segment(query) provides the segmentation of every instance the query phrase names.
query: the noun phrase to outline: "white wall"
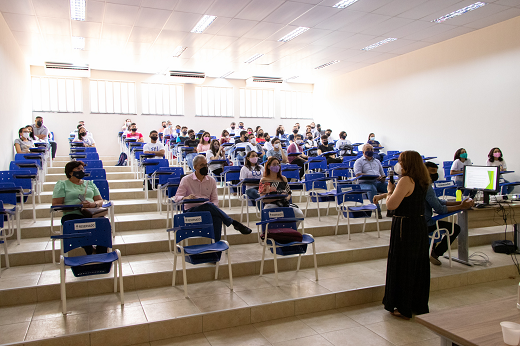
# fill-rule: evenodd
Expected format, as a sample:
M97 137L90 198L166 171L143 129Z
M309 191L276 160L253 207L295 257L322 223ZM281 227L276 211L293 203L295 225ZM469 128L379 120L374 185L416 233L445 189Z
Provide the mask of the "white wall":
M185 84L184 89L184 98L185 116L161 116L141 115L140 82L153 82L168 83L168 79L159 75L93 70L90 79L126 81L136 81L137 100L137 115L115 114L90 114L89 78L82 78L83 94L83 113L51 113L33 112L34 116L40 115L44 117L44 124L53 132L58 143L58 155L68 155L68 135L76 126L79 120L85 120L87 129L93 133L99 153L103 155L119 155L119 148L117 144L117 134L126 119L129 118L136 123L140 132L148 139L149 132L153 129L159 129L161 121L170 119L174 125L184 125L197 131L203 129L218 137L223 129L228 128L231 121L244 121L246 127L254 127L260 125L266 131L273 135L277 126L282 123L289 132L294 123L299 121L304 126L312 121L311 119L280 119L279 99L279 92L275 91L275 117L271 119L253 118L240 118L239 89L245 86L245 80L221 79L207 78L203 85L208 86L232 86L234 90L234 117L195 117L195 85ZM306 84L289 83L285 90L292 90L313 91L313 85ZM38 76L45 76L44 68L39 66L31 66L31 75Z
M14 160L14 141L18 136L18 132L19 128L28 124L32 124L31 119L29 66L26 62L19 47L7 25L1 13L0 16L0 122L4 130L0 139L0 147L3 148L0 158L0 170L8 170L10 161Z
M369 132L374 132L378 140L389 150L399 150L414 149L427 156L439 156L437 162L452 160L456 149L465 147L474 164L485 165L488 152L493 146L501 147L509 168L518 172L513 175L508 175L505 179L520 180L520 147L518 143L520 124L520 16L510 20L427 47L329 80L315 84L315 119L319 119L324 126L347 131L349 139L356 141L366 141Z

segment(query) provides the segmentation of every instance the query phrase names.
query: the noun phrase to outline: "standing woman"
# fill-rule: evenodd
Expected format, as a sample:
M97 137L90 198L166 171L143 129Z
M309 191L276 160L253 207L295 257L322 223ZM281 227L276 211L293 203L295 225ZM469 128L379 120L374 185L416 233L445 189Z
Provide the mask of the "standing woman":
M496 147L491 149L488 155L488 159L486 163L487 166L499 166L501 172L506 171L507 171L507 165L504 159L503 160L503 155L500 148ZM511 194L514 190L514 186L507 186L507 194ZM509 183L509 181L505 180L501 174L500 179L500 183Z
M210 143L211 137L209 132L204 132L196 149L198 153L203 153L205 154L210 148Z
M25 127L26 128L20 128L19 131L19 138L14 141L14 145L16 150L16 153L30 153L30 148L34 147L33 141L30 138L30 131L29 129Z
M412 318L413 314L423 314L429 312L428 303L429 298L430 282L429 242L427 225L424 216L424 206L427 189L431 182L429 173L420 155L415 151L405 151L399 155L399 163L401 167L401 177L397 186L389 182L387 194L374 197L374 203L386 196L387 210L396 210L392 222L390 242L387 265L385 295L383 300L384 308L396 316L406 319Z

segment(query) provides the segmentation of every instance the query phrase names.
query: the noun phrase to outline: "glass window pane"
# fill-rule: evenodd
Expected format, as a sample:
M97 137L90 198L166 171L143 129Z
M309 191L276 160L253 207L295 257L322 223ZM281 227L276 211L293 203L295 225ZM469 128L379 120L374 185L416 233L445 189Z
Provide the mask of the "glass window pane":
M74 97L75 111L78 112L82 112L83 108L83 97L82 84L82 80L78 79L74 80Z
M57 90L58 104L58 108L57 110L61 112L65 112L67 111L66 102L66 92L65 83L66 85L65 79L57 79Z
M98 98L99 112L102 113L106 113L106 87L105 89L106 83L103 81L98 81Z
M120 83L121 91L121 108L120 113L127 114L129 113L129 97L128 84L126 83Z
M113 88L115 83L108 81L106 83L106 112L109 113L114 113L114 105Z
M97 85L97 81L91 81L90 84L90 94L91 108L91 112L93 113L97 113L99 112L98 105L98 98Z
M58 111L58 86L57 79L55 78L49 78L49 83L50 103L50 110L53 111Z
M184 92L183 86L178 86L176 87L177 93L176 101L177 103L177 112L174 114L182 115L180 114L184 114Z
M170 103L169 94L170 96L169 90L169 86L167 85L162 85L162 89L163 109L163 114L167 115L170 114Z
M156 114L164 114L163 111L163 101L162 94L161 85L157 84L155 84L155 91L156 109Z
M65 82L65 89L66 107L66 111L69 112L73 112L75 111L74 102L74 80L70 79L66 79Z
M148 103L149 101L149 94L148 96L149 89L149 85L146 83L141 83L141 87L142 105L142 114L150 114L149 111Z
M42 98L41 96L42 107L42 111L46 111L50 110L50 98L49 83L49 79L47 78L41 78L41 92Z
M113 97L114 113L121 113L121 83L118 82L114 82L113 85Z
M208 115L208 88L202 87L202 102L201 115Z
M36 111L42 111L41 96L41 83L40 81L41 79L37 77L33 77L32 80L32 98L33 110Z
M202 115L202 88L200 87L195 87L196 105L196 115Z
M133 114L137 113L136 112L135 90L135 83L128 83L128 96L129 106L128 113Z

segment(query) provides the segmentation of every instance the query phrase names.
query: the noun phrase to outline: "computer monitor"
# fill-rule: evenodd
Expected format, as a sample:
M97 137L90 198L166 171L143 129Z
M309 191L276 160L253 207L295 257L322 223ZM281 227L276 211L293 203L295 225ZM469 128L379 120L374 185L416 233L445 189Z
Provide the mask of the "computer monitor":
M470 165L464 166L463 181L463 185L464 189L471 190L484 191L484 204L489 204L489 194L497 194L500 190L499 182L500 170L500 166L477 166Z

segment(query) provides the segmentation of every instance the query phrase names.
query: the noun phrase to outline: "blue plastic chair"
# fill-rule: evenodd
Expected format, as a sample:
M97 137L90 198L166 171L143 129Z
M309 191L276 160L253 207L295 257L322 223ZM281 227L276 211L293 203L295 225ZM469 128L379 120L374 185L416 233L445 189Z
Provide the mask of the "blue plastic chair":
M13 218L15 217L15 212L11 209L5 209L2 201L0 199L0 244L3 244L4 250L4 255L6 263L6 269L10 267L8 252L7 243L7 238L13 237L14 231L14 222ZM1 255L0 257L0 277L1 275ZM5 223L7 223L7 228L5 227Z
M152 187L157 189L157 198L158 208L161 215L162 213L162 207L166 200L168 180L172 178L181 178L184 174L184 169L181 167L161 167L151 175L152 181Z
M98 168L103 168L103 164L101 160L81 160L85 165L85 171Z
M80 160L78 161L87 160L99 160L99 154L96 152L85 152L83 153L79 153L69 154L70 158L74 160Z
M104 169L100 168L93 168L89 169L85 169L85 173L87 174L84 178L84 180L107 180L106 172Z
M240 193L241 205L240 222L242 223L244 212L243 214L244 203L246 206L246 219L247 225L249 228L249 206L253 206L258 216L260 216L258 212L258 208L256 208L256 201L250 200L246 193L245 193L247 185L252 185L259 186L260 177L257 179L245 179L241 180L238 184L236 184L239 189Z
M365 231L367 218L371 217L373 213L376 220L378 239L380 236L380 231L379 220L377 214L377 207L374 203L367 204L363 204L363 195L366 195L367 191L361 189L360 185L356 184L337 184L336 194L335 196L338 215L335 231L336 236L338 232L340 216L347 219L348 235L349 241L351 238L350 223L350 219L359 218L364 218L363 229L363 234ZM345 205L345 202L355 202L355 206Z
M228 196L229 205L229 209L231 209L231 199L232 189L237 189L238 184L233 185L233 181L240 181L240 175L241 167L237 166L225 166L223 171L221 175L223 176L224 188L224 204L225 206L226 192Z
M92 181L98 189L103 200L103 207L108 209L108 217L110 221L112 228L112 237L115 237L115 210L114 203L110 199L110 193L109 184L106 179L97 179Z
M300 195L299 202L301 203L302 198L304 190L304 185L300 178L300 166L293 164L286 164L281 166L281 174L287 178L291 191L295 191L300 190ZM295 181L290 181L291 179L295 179Z
M263 273L266 248L270 250L274 258L274 266L276 286L279 286L277 256L298 255L298 259L296 271L299 271L301 262L301 255L306 253L308 244L312 244L316 281L318 281L318 277L317 262L314 239L312 235L305 233L304 228L303 218L295 218L294 210L291 208L273 208L262 210L262 214L261 221L257 223L257 231L259 243L263 248L260 271L260 277ZM297 222L301 222L302 228L302 242L279 243L269 237L269 232L278 229L290 229L298 231Z
M13 180L9 181L2 180L0 182L0 199L3 203L3 207L6 212L11 213L15 217L17 230L17 244L20 244L21 236L20 215L23 208L19 202L21 200L23 200L23 190L21 186L17 186Z
M166 228L169 228L170 213L171 211L172 228L173 226L173 214L181 212L181 205L175 202L174 198L180 184L181 177L168 178L167 183L163 185L166 192L167 202L167 209Z
M306 173L310 173L311 171L315 171L319 170L323 172L327 170L327 162L325 157L323 156L319 156L315 157L310 157L307 162L306 165Z
M453 180L447 180L445 181L437 181L432 184L434 185L433 189L437 197L441 198L445 200L449 197L456 197L456 192L458 187Z
M165 167L169 167L169 161L166 159L147 159L141 163L142 167L144 167L144 175L145 195L145 199L149 200L148 199L148 193L149 191L148 182L152 175L159 169Z
M118 262L114 266L114 292L117 292L117 277L119 271L120 297L121 305L124 305L124 295L122 265L121 253L118 249L104 254L100 254L70 257L64 257L68 252L72 250L83 246L96 245L112 248L112 243L111 228L109 220L105 218L97 218L93 219L82 219L66 221L63 226L63 235L52 236L53 239L60 239L61 243L62 254L60 257L60 277L62 308L63 315L67 315L66 300L66 275L65 266L70 267L75 277L109 273L112 262ZM106 271L100 272L100 268L92 265L97 263L110 263Z
M36 222L36 197L38 197L39 203L41 203L40 186L38 179L38 168L25 166L26 161L11 161L10 166L10 171L0 172L0 181L6 181L5 175L9 176L9 174L12 178L7 177L7 181L11 181L15 183L16 186L21 186L22 188L23 200L21 200L21 211L24 211L24 204L29 196L31 196L33 215L33 222Z
M320 202L328 202L327 211L327 216L330 208L330 202L334 201L334 197L335 191L333 190L329 191L327 184L328 180L329 181L335 182L335 178L325 176L325 173L306 173L304 184L305 188L307 201L305 211L306 216L308 208L310 201L317 203L319 221L321 221Z
M74 147L70 148L70 154L77 154L89 152L97 152L97 151L96 147Z
M450 171L451 173L451 167L453 163L453 161L443 161L443 167L444 175L445 179L449 179L451 176Z
M222 252L226 252L227 256L230 285L230 290L233 291L232 268L228 241L222 240L215 242L212 219L210 212L194 212L192 213L178 214L174 216L174 227L167 230L170 247L170 252L172 248L170 232L173 232L174 256L172 286L176 285L176 273L177 257L182 257L182 264L184 291L185 297L188 298L186 266L186 262L190 263L194 265L210 263L216 262L215 275L215 281L218 277L219 263L221 259ZM194 237L203 238L207 238L211 240L211 244L187 245L187 240Z

